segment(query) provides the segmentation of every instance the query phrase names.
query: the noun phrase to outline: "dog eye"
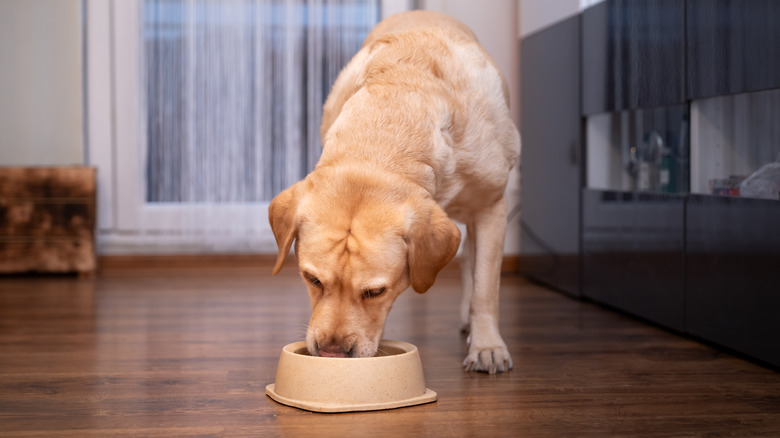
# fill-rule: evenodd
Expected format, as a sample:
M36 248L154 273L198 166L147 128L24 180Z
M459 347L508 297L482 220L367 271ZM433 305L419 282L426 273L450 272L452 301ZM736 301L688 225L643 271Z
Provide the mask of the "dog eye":
M363 297L366 298L374 298L384 293L385 291L385 287L379 287L381 288L372 289L368 289L363 292Z
M308 273L304 273L303 275L306 281L307 281L314 286L318 288L322 288L323 286L319 279L316 277Z

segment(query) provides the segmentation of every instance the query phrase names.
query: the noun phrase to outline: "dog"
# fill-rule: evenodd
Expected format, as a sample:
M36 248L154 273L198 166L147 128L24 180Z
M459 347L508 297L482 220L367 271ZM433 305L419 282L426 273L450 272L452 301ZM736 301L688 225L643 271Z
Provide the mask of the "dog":
M498 299L507 207L504 193L510 170L519 162L520 138L509 112L508 87L499 70L468 27L447 15L426 11L398 13L380 22L366 38L358 54L341 70L323 107L321 130L323 152L313 172L275 197L269 205L269 221L278 246L278 257L272 273L278 274L294 242L299 269L308 291L313 310L305 342L311 355L329 357L368 357L376 354L388 314L395 299L410 286L421 295L433 285L439 271L454 258L461 244L461 234L453 219L465 225L466 231L461 260L463 291L461 311L462 328L469 333L469 349L463 365L466 371L505 372L514 365L498 327Z

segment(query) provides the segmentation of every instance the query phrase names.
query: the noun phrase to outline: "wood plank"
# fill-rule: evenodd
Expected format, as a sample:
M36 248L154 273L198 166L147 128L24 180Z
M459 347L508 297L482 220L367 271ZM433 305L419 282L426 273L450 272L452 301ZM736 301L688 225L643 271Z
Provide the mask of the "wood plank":
M406 292L397 300L387 322L385 338L408 341L419 347L428 387L440 394L436 403L388 411L339 414L315 414L277 404L264 395L265 384L273 382L281 346L303 338L310 313L309 300L294 268L272 277L265 270L203 267L197 269L107 270L92 280L65 277L0 277L0 435L5 436L386 436L566 436L589 437L620 436L778 436L780 429L780 377L773 371L585 302L574 300L514 276L502 279L501 327L516 363L513 372L494 376L464 373L459 365L466 351L465 338L458 333L459 275L455 269L443 272L434 288L424 295Z
M155 255L134 254L132 255L100 255L98 262L100 268L108 271L117 270L177 269L221 268L262 269L269 270L273 268L277 256L273 254L175 254ZM502 273L515 273L519 271L523 261L519 255L507 255L502 260ZM459 272L459 261L455 259L444 268L446 272ZM290 255L284 265L295 271L296 262L294 256Z
M101 270L113 271L132 270L165 269L209 269L222 268L261 269L265 268L270 272L276 262L276 255L266 254L158 254L151 255L138 254L130 255L99 255L99 265ZM287 262L292 267L295 262L292 255Z

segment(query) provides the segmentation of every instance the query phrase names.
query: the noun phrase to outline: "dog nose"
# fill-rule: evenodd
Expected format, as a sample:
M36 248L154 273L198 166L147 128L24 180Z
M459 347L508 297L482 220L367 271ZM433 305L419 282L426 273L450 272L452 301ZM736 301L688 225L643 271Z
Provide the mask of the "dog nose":
M328 345L318 348L318 355L321 357L329 357L344 358L348 357L348 353L343 348L336 344L328 344Z

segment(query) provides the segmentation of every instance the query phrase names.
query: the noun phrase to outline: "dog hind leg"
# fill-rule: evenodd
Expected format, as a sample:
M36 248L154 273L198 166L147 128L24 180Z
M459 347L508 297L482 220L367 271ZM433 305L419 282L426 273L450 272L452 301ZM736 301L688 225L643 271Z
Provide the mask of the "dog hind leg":
M470 310L474 287L474 270L475 262L474 257L476 253L474 246L474 235L473 224L467 224L466 234L462 248L462 252L460 260L462 287L462 297L460 310L461 322L460 330L464 333L470 333Z

